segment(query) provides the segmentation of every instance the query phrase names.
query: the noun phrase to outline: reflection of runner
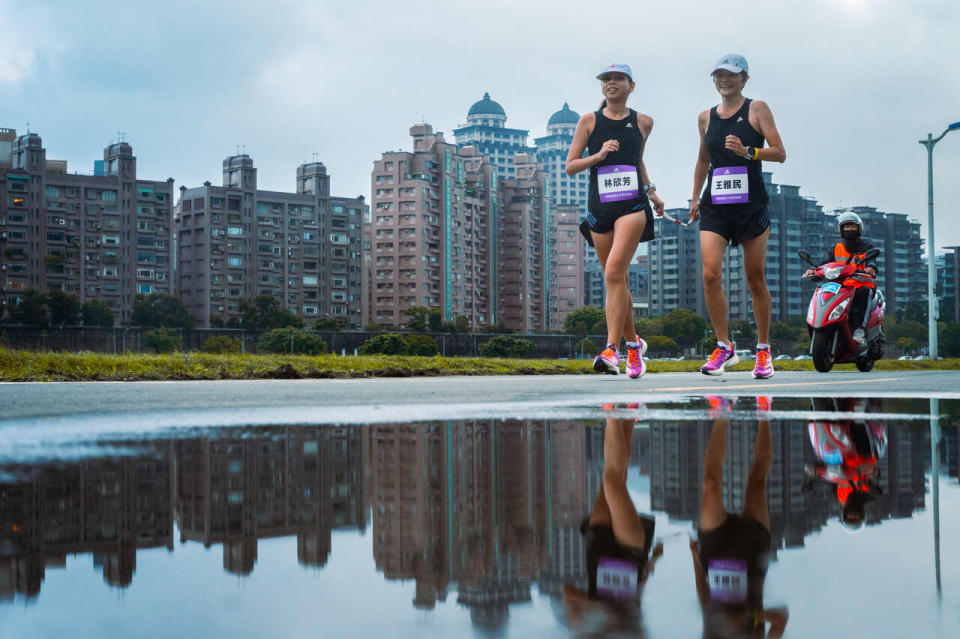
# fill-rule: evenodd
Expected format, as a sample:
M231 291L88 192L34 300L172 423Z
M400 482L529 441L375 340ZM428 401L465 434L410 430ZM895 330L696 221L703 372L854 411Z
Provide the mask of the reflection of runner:
M571 620L576 626L589 621L595 611L604 630L631 627L636 630L639 623L639 602L642 588L663 551L663 546L659 543L650 551L653 544L654 520L652 516L638 514L627 489L626 482L634 420L608 418L604 437L604 460L603 483L590 514L580 526L585 538L589 581L587 592L570 585L564 586L563 597Z
M767 621L771 624L769 637L782 636L787 620L787 609L764 610L763 605L763 585L766 573L766 561L771 544L770 523L766 493L766 483L773 456L769 423L766 419L760 421L754 445L754 458L748 474L742 514L727 513L722 502L723 466L727 443L727 421L724 413L718 413L712 428L704 458L703 491L698 539L690 544L698 595L703 615L705 637L749 636L764 637Z
M599 74L604 98L599 110L582 116L578 122L567 158L566 171L569 176L590 169L589 213L581 229L590 244L595 248L603 270L605 283L605 310L608 336L606 349L595 358L594 367L598 372L619 374L619 349L620 338L627 340L627 375L633 379L642 376L646 369L642 356L647 344L636 335L627 271L639 243L653 239L653 216L650 203L662 215L664 206L649 178L643 159L643 151L653 126L652 118L627 107L627 99L635 87L629 65L612 64ZM588 148L589 156L581 157Z
M773 375L768 336L771 313L771 300L764 276L770 221L767 209L768 197L762 175L761 160L783 162L786 156L771 110L764 102L743 97L742 91L749 77L747 61L739 54L728 54L717 63L712 73L722 103L699 114L700 147L694 173L694 190L689 216L691 220L699 219L705 300L718 342L718 347L701 370L704 374L721 375L727 366L739 363L734 344L729 339L727 302L722 287L722 262L727 246L742 244L746 278L752 301L758 336L757 354L753 378L767 378ZM770 145L763 149L765 139Z

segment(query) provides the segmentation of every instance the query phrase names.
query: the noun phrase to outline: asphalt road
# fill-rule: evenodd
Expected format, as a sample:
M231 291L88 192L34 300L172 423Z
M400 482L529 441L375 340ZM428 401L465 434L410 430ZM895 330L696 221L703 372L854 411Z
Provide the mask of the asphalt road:
M371 411L383 418L395 412L410 414L458 414L458 406L509 413L524 405L596 405L613 402L633 402L706 395L933 397L960 400L960 371L913 371L833 372L826 374L804 372L779 372L770 380L755 380L746 372L710 377L693 373L660 373L632 381L624 376L508 376L326 380L275 380L168 382L19 383L0 383L0 425L9 421L64 419L126 414L133 419L154 413L198 415L210 411L232 414L234 419L286 410L333 421L361 416Z

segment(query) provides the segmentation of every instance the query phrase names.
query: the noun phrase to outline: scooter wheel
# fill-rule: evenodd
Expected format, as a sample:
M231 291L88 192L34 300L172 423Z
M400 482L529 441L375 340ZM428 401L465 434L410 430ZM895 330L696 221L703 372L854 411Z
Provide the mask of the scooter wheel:
M868 372L872 370L874 366L874 360L870 359L863 360L857 360L856 365L857 369L862 372Z
M811 349L811 354L814 365L817 371L824 373L831 371L834 362L835 356L833 351L834 331L829 329L816 329L813 334Z

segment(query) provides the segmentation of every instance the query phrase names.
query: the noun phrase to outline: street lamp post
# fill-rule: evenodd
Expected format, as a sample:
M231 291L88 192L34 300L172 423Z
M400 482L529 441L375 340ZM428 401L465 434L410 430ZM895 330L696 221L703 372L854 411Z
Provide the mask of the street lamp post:
M926 147L928 155L928 348L930 360L936 360L938 348L937 338L936 299L935 295L936 275L934 233L933 167L933 147L949 132L960 128L960 122L956 122L949 125L945 131L935 138L929 132L926 139L922 139L918 142Z

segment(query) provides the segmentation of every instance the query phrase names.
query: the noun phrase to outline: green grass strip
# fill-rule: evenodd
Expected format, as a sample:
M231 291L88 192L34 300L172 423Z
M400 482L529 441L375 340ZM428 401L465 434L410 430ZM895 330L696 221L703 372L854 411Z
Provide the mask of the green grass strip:
M372 356L321 356L179 353L155 355L147 354L112 355L88 352L67 353L0 349L0 381L17 382L74 381L152 381L248 379L350 378L467 375L593 374L592 360L514 359L458 357ZM874 370L960 370L960 358L933 361L880 360ZM702 363L698 360L681 361L648 361L648 372L696 372ZM811 361L776 361L775 368L782 371L814 370ZM750 371L753 363L743 362L731 370ZM852 364L835 366L835 370L856 370Z

